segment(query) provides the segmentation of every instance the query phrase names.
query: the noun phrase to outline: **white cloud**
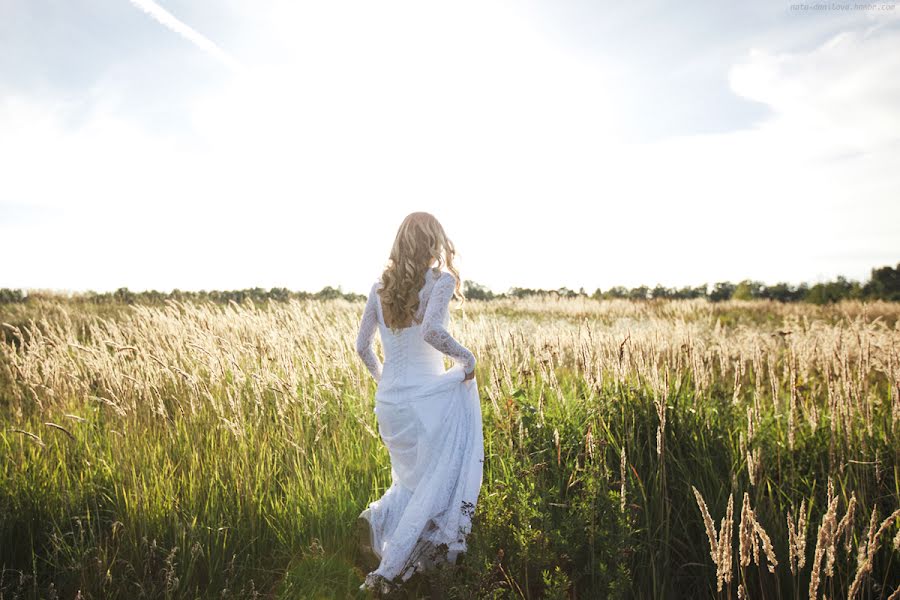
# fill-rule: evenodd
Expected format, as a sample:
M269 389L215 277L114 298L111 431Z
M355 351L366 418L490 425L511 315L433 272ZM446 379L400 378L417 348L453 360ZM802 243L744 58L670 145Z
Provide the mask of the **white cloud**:
M738 95L769 105L777 116L764 126L781 131L786 141L793 145L839 153L868 151L873 148L896 143L900 138L900 114L896 108L900 102L900 38L891 30L876 28L867 30L842 32L811 52L801 53L774 53L758 49L751 50L746 61L734 67L729 75L732 87Z

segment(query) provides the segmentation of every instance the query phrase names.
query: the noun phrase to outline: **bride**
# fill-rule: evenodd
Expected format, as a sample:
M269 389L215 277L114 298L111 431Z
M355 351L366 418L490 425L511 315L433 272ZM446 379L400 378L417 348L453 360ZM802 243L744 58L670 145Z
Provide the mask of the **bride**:
M387 268L369 291L356 342L356 349L377 384L374 409L380 435L390 455L392 483L381 498L369 504L358 520L363 555L376 569L368 573L360 589L386 589L398 577L404 582L414 573L444 562L454 563L464 551L482 481L484 454L480 400L474 373L476 359L471 351L456 341L447 330L449 301L454 297L461 299L459 273L453 265L454 246L435 217L425 212L413 212L404 219L396 235ZM373 347L376 328L380 333L385 363L380 362ZM449 370L445 368L444 355L451 357L455 363Z

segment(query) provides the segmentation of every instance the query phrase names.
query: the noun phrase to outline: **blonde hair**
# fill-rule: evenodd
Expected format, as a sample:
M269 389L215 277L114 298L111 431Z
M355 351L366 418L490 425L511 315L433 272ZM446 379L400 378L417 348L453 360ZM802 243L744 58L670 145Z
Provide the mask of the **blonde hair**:
M425 275L431 264L435 259L439 270L445 263L447 268L456 278L454 297L465 300L460 288L460 275L453 263L455 248L452 242L446 235L442 226L434 216L426 212L413 212L404 219L399 228L390 254L388 264L382 275L382 286L379 291L385 324L392 328L403 328L411 325L419 306L418 294L425 281Z

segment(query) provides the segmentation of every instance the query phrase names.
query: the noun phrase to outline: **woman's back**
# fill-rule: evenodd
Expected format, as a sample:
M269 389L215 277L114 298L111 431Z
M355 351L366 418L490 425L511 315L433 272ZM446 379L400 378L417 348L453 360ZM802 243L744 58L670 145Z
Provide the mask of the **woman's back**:
M380 391L399 386L415 385L417 381L429 376L438 375L444 372L443 354L424 340L424 318L431 292L436 282L442 275L439 270L436 274L434 268L426 271L425 282L419 293L419 306L412 325L396 330L389 328L384 322L384 314L379 295L377 302L378 327L384 351L384 361L382 377L379 387Z
M474 355L454 339L446 329L449 319L449 305L456 283L453 274L435 269L427 269L425 276L425 281L419 292L419 306L413 318L413 324L405 328L393 329L385 324L383 307L378 292L382 284L379 280L372 285L364 312L357 341L357 350L372 375L379 383L379 396L383 397L390 389L406 389L431 383L434 377L445 374L443 355L448 355L463 366L466 372L471 372L475 364ZM380 332L384 354L384 365L380 363L373 349L374 333L377 328Z

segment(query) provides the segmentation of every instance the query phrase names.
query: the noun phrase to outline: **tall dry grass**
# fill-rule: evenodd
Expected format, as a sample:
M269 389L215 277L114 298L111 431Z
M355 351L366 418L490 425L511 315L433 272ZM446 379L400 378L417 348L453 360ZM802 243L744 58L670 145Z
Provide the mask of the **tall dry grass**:
M493 497L540 498L547 512L531 518L563 531L573 506L564 499L578 491L580 501L610 494L628 532L629 555L615 558L629 569L646 569L647 578L631 582L633 594L670 594L683 585L728 596L770 597L887 595L897 588L898 431L900 418L900 308L893 304L848 302L828 307L737 301L714 304L702 300L640 302L545 298L467 303L453 330L480 359L478 374L489 450L484 491L484 551L507 548L491 572L512 594L538 598L539 590L590 590L603 578L585 558L567 558L557 572L538 551L523 559L510 559L508 547L527 538L534 549L542 540L523 529L514 535L487 520L501 512ZM371 412L374 385L356 355L353 343L362 305L342 301L293 301L263 306L169 303L163 308L132 306L113 314L92 315L50 301L36 307L5 309L0 327L0 400L4 415L5 511L32 493L49 505L57 495L32 489L24 472L26 460L44 464L43 481L85 489L76 471L52 474L61 463L102 477L103 485L121 485L109 510L125 510L149 532L154 521L135 506L137 492L151 495L178 483L189 489L191 502L200 502L213 475L197 460L191 474L176 468L173 481L142 485L140 469L165 463L164 448L177 449L186 462L199 445L206 460L231 457L225 468L241 493L219 495L217 513L223 519L238 498L271 503L254 509L267 539L294 549L322 542L323 523L311 524L299 534L284 533L291 508L256 486L286 471L297 480L293 501L313 503L347 494L341 515L309 512L306 519L337 522L386 485L386 461ZM98 466L86 455L73 462L74 448L89 447L95 433L104 460L121 457L121 463ZM518 488L522 473L539 474L555 490ZM732 534L734 496L741 500L737 555ZM71 526L57 522L58 549L67 547ZM11 544L22 524L9 518L4 540ZM343 525L335 525L331 551L343 546ZM133 531L131 553L148 552ZM0 554L21 570L21 553ZM159 511L176 506L170 499L157 498ZM183 547L203 542L185 534ZM127 479L119 471L124 464L134 469ZM129 439L148 444L130 449ZM262 446L261 463L251 457ZM722 518L717 532L712 514ZM235 548L216 536L222 548Z

